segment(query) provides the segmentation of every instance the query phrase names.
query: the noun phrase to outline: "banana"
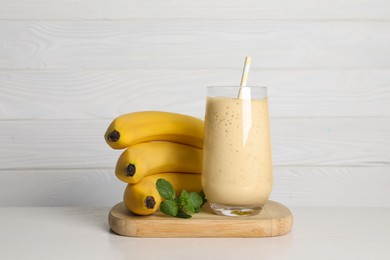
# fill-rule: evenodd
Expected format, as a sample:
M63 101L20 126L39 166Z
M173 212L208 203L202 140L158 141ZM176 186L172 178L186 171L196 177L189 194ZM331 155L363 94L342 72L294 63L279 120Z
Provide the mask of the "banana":
M202 150L191 146L169 142L147 142L131 146L122 153L117 162L115 173L118 179L124 182L134 184L138 182L146 176L157 173L174 172L201 173L202 163Z
M193 191L200 192L201 190L201 174L177 173L159 173L148 176L144 178L139 182L135 184L128 184L125 190L123 198L125 206L132 212L139 215L150 215L156 212L159 207L161 203L162 199L156 187L156 182L159 178L163 178L170 182L177 193L184 189L189 192Z
M203 142L203 121L197 118L187 115L168 112L156 111L144 111L140 112L137 112L125 114L115 118L108 128L105 134L105 141L114 149L121 149L126 148L135 144L150 141L168 141L190 145L198 148L202 148Z

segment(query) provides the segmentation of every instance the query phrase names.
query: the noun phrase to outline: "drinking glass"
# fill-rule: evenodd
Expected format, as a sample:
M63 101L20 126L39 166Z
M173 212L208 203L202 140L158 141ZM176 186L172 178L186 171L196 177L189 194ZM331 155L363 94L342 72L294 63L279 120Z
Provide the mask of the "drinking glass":
M202 187L208 201L215 214L228 216L245 216L258 214L266 202L272 190L273 179L268 106L267 87L212 86L207 88L207 94L204 132L202 183Z

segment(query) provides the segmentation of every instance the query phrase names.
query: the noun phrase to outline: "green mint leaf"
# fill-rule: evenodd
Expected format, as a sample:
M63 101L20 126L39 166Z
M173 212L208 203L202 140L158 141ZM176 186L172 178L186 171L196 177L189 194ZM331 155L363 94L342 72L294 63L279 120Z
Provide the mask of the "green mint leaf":
M160 211L167 215L174 216L174 217L177 216L178 212L178 207L177 203L173 200L164 200L160 205Z
M195 208L190 205L185 205L181 207L181 210L185 212L186 213L191 215L191 214L195 213Z
M185 190L183 190L180 195L179 202L181 203L179 203L181 207L189 205L189 193Z
M176 192L172 186L167 180L161 178L156 181L156 187L161 197L165 200L161 203L160 207L160 211L164 214L179 218L192 218L191 214L200 212L202 207L207 200L202 190L200 193L194 192L187 192L186 190L182 190L180 196L176 196Z
M183 218L188 219L186 218L191 218L192 216L188 214L181 210L180 209L177 213L176 217L179 218Z
M167 200L174 199L175 199L176 195L175 191L171 184L171 183L164 179L160 178L161 179L158 179L156 183L156 187L161 197Z
M179 206L182 211L189 215L195 213L195 209L194 208L191 204L190 197L190 193L189 193L185 190L183 190L180 195L180 200Z
M189 193L188 204L194 208L198 208L199 207L203 204L203 200L201 196L196 192L191 192Z
M199 194L202 199L203 202L202 202L201 206L203 206L207 201L206 197L203 191L204 190L200 191L200 193Z
M180 205L180 197L176 197L174 200L177 204L178 205Z

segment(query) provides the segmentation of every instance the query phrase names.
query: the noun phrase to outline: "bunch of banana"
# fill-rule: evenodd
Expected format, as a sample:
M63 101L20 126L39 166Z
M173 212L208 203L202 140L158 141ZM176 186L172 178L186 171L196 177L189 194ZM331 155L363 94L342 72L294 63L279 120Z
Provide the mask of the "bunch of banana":
M201 188L201 176L203 133L203 121L191 116L169 112L155 111L144 111L125 114L115 118L108 128L105 134L105 141L114 149L126 149L119 158L116 165L115 173L118 179L128 184L124 193L124 202L127 208L135 214L144 215L150 215L157 211L161 202L161 198L156 187L156 182L160 177L170 181L176 192L183 190L200 192Z

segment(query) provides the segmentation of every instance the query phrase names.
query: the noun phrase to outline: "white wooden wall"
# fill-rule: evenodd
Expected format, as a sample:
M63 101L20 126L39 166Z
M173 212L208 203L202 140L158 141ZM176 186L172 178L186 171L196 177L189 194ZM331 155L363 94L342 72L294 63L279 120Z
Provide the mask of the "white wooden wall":
M124 186L114 175L113 170L120 151L110 150L102 136L113 118L123 113L141 110L161 110L185 113L202 118L204 113L205 87L209 85L235 85L239 83L244 56L253 56L250 85L265 85L269 87L275 184L271 198L290 206L390 206L390 2L385 0L278 0L192 0L147 0L0 0L0 206L111 206L121 200Z

